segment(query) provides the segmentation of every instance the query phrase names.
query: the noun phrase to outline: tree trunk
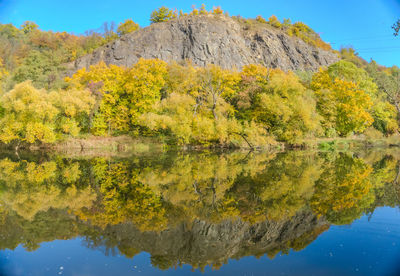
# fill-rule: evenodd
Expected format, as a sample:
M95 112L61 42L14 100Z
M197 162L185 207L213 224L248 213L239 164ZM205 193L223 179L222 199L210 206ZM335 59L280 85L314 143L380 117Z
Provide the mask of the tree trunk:
M218 119L216 112L217 97L214 93L213 96L213 103L212 110L215 121L216 120Z

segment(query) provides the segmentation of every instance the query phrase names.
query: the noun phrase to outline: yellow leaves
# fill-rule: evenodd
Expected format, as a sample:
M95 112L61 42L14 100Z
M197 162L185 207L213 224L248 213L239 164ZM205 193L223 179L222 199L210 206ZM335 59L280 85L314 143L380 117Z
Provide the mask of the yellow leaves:
M9 111L13 112L20 113L21 119L30 119L26 117L34 116L41 120L52 119L57 115L57 110L49 103L49 99L48 95L45 90L39 90L34 88L29 81L28 81L18 84L10 91L2 96L1 100L3 108Z
M242 91L238 96L237 105L239 109L239 114L245 114L247 119L253 119L259 124L265 127L268 131L276 136L279 140L293 143L297 140L308 135L312 135L318 132L320 118L315 109L315 101L309 91L302 85L297 76L290 72L286 73L278 69L268 69L262 66L251 65L244 68L242 76Z
M372 101L370 96L365 91L360 88L359 84L351 81L347 81L343 79L333 77L329 75L329 70L321 70L313 76L311 87L316 90L316 94L318 103L317 106L320 113L324 118L323 124L326 129L333 127L335 128L337 133L344 136L352 132L362 132L373 123L373 119L369 112L369 111L372 106Z
M275 15L272 15L268 20L268 22L267 23L274 27L279 28L282 26L281 22L279 21Z
M317 183L316 190L311 203L313 210L318 214L326 216L332 223L341 224L349 223L361 215L363 211L367 209L374 199L371 193L372 184L369 178L372 172L372 168L360 159L356 159L342 154L331 166L327 168L326 172L322 176L321 181Z
M251 64L243 67L243 69L241 73L242 78L255 78L255 80L264 84L266 84L268 81L270 73L272 69L269 69L261 65Z
M150 110L152 106L161 96L160 90L165 84L165 78L167 74L167 64L163 61L155 59L151 60L140 59L134 67L127 72L127 81L124 86L126 92L129 98L130 106L130 113L132 117L132 122L135 123L137 117L141 114Z
M261 23L267 23L267 22L264 17L263 17L260 15L259 14L256 18L256 22L257 21Z
M155 10L151 13L151 17L150 19L151 23L165 22L177 17L176 11L174 14L174 11L164 6L163 6Z
M90 90L80 89L71 89L69 90L64 90L54 91L49 93L50 101L66 116L72 118L76 116L80 113L84 113L88 115L91 111L95 103L95 100L91 94Z
M56 140L56 135L55 135L53 127L50 125L46 125L39 122L30 123L30 122L26 124L25 135L25 137L20 139L27 141L27 142L32 144L33 143L37 140L46 143L54 143Z
M165 84L165 79L167 72L167 64L163 61L154 59L150 60L140 59L137 64L130 69L113 65L108 66L103 62L90 67L88 71L84 69L80 70L68 81L71 85L80 89L88 87L96 87L97 91L91 91L95 94L97 93L96 99L99 103L99 109L92 123L92 132L98 135L111 134L115 132L120 133L125 133L131 130L132 124L135 124L138 116L143 113L149 111L154 103L160 99L160 90Z
M33 87L31 83L28 81L17 85L10 91L1 97L1 101L5 116L0 119L0 138L4 143L9 143L15 140L25 141L29 143L34 143L38 141L45 143L52 143L56 141L58 131L62 133L67 133L75 136L79 134L80 130L79 124L75 119L83 114L89 115L94 105L94 100L89 91L85 90L65 90L55 91L48 93L44 90L39 90Z
M117 29L117 32L119 36L121 36L135 31L139 29L139 25L136 23L131 19L127 19L122 23L120 23Z
M51 179L55 177L57 166L55 162L46 162L42 164L36 164L32 162L31 163L27 163L25 170L26 176L26 180L29 182L39 184L43 184L43 182Z
M43 90L38 90L33 87L30 82L25 82L15 86L15 88L2 96L1 101L6 114L0 121L1 130L0 131L0 138L3 142L8 143L16 139L25 140L31 144L37 140L44 142L54 142L55 140L52 124L55 117L58 113L58 111L50 102L48 94Z
M2 91L2 83L6 78L9 74L9 73L4 66L3 61L0 57L0 94Z
M198 76L201 87L200 89L208 95L215 95L220 96L225 99L228 99L233 96L236 92L237 86L240 80L240 75L235 71L224 69L214 64L210 64L203 68L198 68Z
M218 7L213 7L212 12L212 14L218 15L222 15L224 12L221 8L220 6L216 6Z

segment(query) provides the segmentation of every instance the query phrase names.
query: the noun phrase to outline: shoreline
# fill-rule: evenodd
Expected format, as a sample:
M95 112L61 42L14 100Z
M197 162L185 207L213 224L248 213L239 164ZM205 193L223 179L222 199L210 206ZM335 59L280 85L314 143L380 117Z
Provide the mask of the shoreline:
M97 156L103 155L108 156L127 156L135 154L141 154L163 152L172 150L183 151L201 151L205 150L226 151L236 150L243 151L269 151L273 152L291 150L307 150L330 151L340 151L370 149L376 149L396 147L400 147L400 136L396 136L374 139L358 136L347 138L338 137L334 138L326 138L304 139L295 144L286 144L279 142L275 144L270 144L263 147L249 148L244 147L236 148L217 145L171 145L164 142L161 139L153 137L132 137L128 135L105 137L93 136L91 135L87 137L77 138L67 138L54 144L28 145L23 146L18 150L35 152L40 151L51 153L56 153L74 156L74 155ZM1 144L0 147L6 149L16 151L12 145Z

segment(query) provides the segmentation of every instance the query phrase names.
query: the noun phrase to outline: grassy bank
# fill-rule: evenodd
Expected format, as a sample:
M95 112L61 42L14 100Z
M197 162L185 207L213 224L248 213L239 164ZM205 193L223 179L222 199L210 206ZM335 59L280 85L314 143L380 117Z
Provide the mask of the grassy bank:
M381 148L396 147L400 147L400 135L395 135L388 137L373 138L360 135L361 136L356 136L341 138L343 137L329 138L323 138L305 139L301 141L295 145L288 145L287 148L302 148L307 149L330 150L346 150L350 149L373 148Z

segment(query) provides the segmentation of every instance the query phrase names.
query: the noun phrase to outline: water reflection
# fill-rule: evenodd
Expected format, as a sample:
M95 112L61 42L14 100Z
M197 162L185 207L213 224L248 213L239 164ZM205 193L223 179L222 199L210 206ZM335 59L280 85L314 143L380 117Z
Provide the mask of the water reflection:
M279 252L286 253L291 249L302 250L332 225L350 224L364 214L372 214L378 206L399 206L399 155L393 151L354 153L292 151L278 154L233 152L229 153L175 153L158 156L134 157L127 159L109 159L105 158L77 159L44 156L4 157L0 160L0 250L13 249L21 244L29 251L35 251L42 242L83 237L87 247L103 250L105 254L120 253L130 258L143 251L150 252L152 265L160 269L167 269L184 263L202 269L208 265L218 268L230 259L239 259L245 256L267 256L273 259Z

